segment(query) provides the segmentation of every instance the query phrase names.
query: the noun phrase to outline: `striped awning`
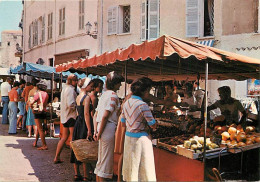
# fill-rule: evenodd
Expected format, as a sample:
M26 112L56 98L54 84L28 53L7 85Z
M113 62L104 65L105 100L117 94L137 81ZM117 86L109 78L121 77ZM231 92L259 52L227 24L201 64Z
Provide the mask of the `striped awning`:
M198 41L197 43L211 47L213 47L214 43L215 40L205 40L203 41Z

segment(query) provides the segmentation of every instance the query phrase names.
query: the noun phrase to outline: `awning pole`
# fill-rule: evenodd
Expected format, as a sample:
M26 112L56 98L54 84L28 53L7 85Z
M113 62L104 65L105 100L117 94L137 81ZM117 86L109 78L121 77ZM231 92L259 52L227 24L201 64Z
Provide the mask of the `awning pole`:
M63 77L62 72L61 71L60 76L60 82L59 89L61 93L62 89Z
M204 111L204 148L203 155L204 171L204 180L206 176L206 169L205 171L206 167L206 137L207 121L207 108L208 104L207 100L208 96L207 97L208 93L208 61L206 61L205 70L205 103L204 108L205 106Z
M53 110L53 106L52 108L53 100L53 88L54 76L54 72L52 73L51 84L51 97L50 112L50 120L52 125L53 112L52 114ZM52 133L50 130L50 136L51 138L51 133ZM54 129L54 126L53 127Z
M125 61L125 97L126 99L127 89L127 62L129 61Z

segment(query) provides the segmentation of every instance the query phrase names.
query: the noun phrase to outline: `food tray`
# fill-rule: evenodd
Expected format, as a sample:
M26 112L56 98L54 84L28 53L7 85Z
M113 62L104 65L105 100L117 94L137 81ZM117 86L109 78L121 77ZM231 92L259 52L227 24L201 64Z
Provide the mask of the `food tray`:
M243 151L243 152L249 150L257 148L260 148L260 143L254 143L256 144L249 145L242 147L238 147L236 148L241 148L241 149L228 148L228 152L235 153L240 153L242 148Z
M177 152L178 154L186 157L192 159L197 159L203 157L203 152L195 153L194 150L188 149L187 149L182 145L178 145L177 148ZM210 157L214 156L219 155L220 150L224 149L222 148L217 148L210 150L206 150L206 158L209 157ZM223 151L223 152L227 152L225 151L227 150Z
M167 150L171 152L172 152L176 153L177 151L177 146L173 145L168 145L170 144L162 143L166 140L168 140L172 138L173 137L166 137L168 138L163 138L157 139L157 146Z
M200 154L202 153L195 153L194 150L188 149L186 148L182 145L177 145L177 152L178 154L186 157L192 159L198 159Z

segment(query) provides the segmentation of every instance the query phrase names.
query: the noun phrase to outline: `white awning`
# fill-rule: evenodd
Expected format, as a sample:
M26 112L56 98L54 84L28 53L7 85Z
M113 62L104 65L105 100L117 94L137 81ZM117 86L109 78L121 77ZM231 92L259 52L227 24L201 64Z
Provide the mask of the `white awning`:
M214 43L215 40L206 40L202 41L198 41L197 43L202 44L208 46L213 47Z

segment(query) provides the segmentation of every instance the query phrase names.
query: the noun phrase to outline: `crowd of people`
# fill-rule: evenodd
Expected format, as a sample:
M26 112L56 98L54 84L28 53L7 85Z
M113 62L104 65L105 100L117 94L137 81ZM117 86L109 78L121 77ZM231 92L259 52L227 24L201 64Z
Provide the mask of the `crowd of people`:
M193 85L186 84L185 89L183 102L180 104L180 96L173 90L177 90L171 85L165 85L166 95L163 99L159 99L153 96L149 93L152 87L152 82L149 78L143 77L137 79L132 82L129 94L121 104L117 93L124 79L121 75L113 71L108 74L106 78L105 87L102 80L85 78L80 80L73 74L69 75L66 83L62 90L60 98L60 113L61 111L60 120L63 126L62 138L58 142L54 159L54 164L59 164L63 162L60 156L63 148L67 139L71 137L73 141L81 139L85 139L99 142L98 153L98 160L93 162L81 162L77 160L72 149L70 161L73 164L75 181L104 181L113 177L114 159L114 152L116 145L122 146L120 150L121 155L118 166L119 172L119 180L121 180L121 170L124 181L156 181L155 166L150 132L156 130L157 124L147 103L151 101L157 104L162 104L166 106L195 105L193 94ZM16 134L18 129L28 130L28 137L36 136L33 146L37 147L38 138L40 137L42 142L42 146L36 149L43 150L48 149L45 139L45 133L43 128L46 118L48 101L47 86L44 80L38 81L34 78L31 83L23 80L14 83L12 78L8 78L1 86L1 91L3 106L3 111L2 124L9 124L9 134ZM230 89L226 88L219 88L220 100L207 108L210 110L219 107L223 115L227 116L238 116L237 109L244 114L244 110L238 102L232 98ZM198 95L198 102L201 107L204 93ZM226 111L231 107L224 107L224 105L235 105L227 115ZM81 164L83 167L83 177L80 173ZM18 118L16 114L19 108Z
M29 137L35 137L35 141L33 146L37 147L37 142L40 135L42 142L42 147L36 149L42 150L46 150L47 146L45 140L45 133L43 130L43 124L46 124L46 117L47 109L46 109L48 102L47 85L46 81L34 79L30 82L26 82L24 79L20 79L20 81L14 81L14 78L7 77L6 82L1 83L1 97L3 105L2 118L2 124L9 124L9 128L8 133L9 135L13 135L17 134L17 130L27 131ZM43 108L41 111L37 111L36 106L41 104L42 102Z

